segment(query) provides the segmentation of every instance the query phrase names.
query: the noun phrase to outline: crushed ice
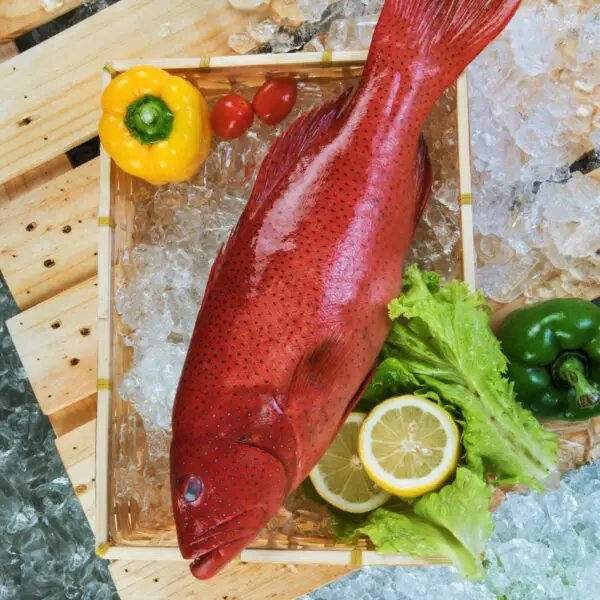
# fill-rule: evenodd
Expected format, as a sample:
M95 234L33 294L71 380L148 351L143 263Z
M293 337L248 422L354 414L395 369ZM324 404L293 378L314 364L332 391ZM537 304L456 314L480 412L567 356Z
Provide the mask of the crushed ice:
M300 600L408 600L412 598L424 600L595 600L598 596L598 575L600 571L600 461L565 475L558 489L542 494L510 494L493 516L496 526L486 551L487 579L481 582L460 582L453 567L388 567L382 568L368 567L312 593Z

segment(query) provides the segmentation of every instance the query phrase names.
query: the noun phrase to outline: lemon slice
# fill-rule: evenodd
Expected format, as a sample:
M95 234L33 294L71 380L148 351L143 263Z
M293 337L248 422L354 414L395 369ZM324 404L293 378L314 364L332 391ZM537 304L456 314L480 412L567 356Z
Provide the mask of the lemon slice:
M363 413L351 413L345 423L320 461L310 474L310 478L318 494L333 506L350 513L365 513L381 506L390 498L390 494L382 489L369 478L362 464L358 454L358 442L360 426L367 416Z
M439 488L457 467L460 437L456 423L446 411L434 403L419 397L407 395L390 399L378 405L368 416L361 427L359 438L359 455L370 478L390 493L407 498L413 498Z

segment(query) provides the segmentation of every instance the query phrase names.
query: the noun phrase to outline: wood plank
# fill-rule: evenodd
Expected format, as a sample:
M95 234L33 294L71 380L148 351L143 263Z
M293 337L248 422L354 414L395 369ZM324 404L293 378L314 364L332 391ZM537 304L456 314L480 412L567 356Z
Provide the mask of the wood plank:
M92 276L97 270L97 212L98 158L57 177L55 172L52 180L11 202L0 204L0 267L15 300L20 308L26 309Z
M111 564L110 569L113 579L122 598L129 600L143 600L150 598L157 600L179 598L200 598L204 600L283 600L295 598L324 585L350 572L350 567L305 565L301 566L260 564L229 564L216 578L203 582L194 579L190 573L187 563L162 562L116 561Z
M227 39L230 32L240 30L256 15L235 10L224 0L201 2L194 0L172 0L168 2L155 2L151 0L123 0L0 65L0 88L3 92L0 101L0 182L4 182L41 164L94 135L99 117L100 69L109 59L161 57L229 53Z
M0 0L0 40L11 39L50 21L82 4L83 0Z
M96 418L96 395L94 394L93 394L48 416L57 437L63 436L81 426Z
M7 325L41 408L45 414L51 414L95 393L96 389L97 355L97 295L96 278L94 277L8 320Z
M0 186L0 206L7 201L12 200L18 197L23 193L38 186L71 169L71 165L66 155L61 155L57 157L23 175L16 177ZM19 54L16 46L13 42L0 43L0 63ZM0 14L3 0L0 0ZM2 26L2 20L0 16L0 27Z
M78 428L67 434L56 439L56 446L60 456L66 469L70 469L79 463L93 456L95 452L96 426L95 419Z
M0 186L0 207L10 201L14 201L23 194L38 187L71 170L72 168L68 158L65 154L62 154L33 169L8 181L4 184Z
M92 529L94 524L95 476L94 458L95 454L95 419L56 440L56 446L74 489Z

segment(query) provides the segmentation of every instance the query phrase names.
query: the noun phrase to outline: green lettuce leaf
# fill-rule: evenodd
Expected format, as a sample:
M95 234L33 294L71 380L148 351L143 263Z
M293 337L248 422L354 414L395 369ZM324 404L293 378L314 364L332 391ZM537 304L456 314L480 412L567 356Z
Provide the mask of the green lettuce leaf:
M461 576L466 579L482 579L485 573L481 560L484 549L493 529L493 523L489 513L490 491L485 483L467 469L460 467L454 482L443 487L441 491L425 495L414 505L414 512L400 513L384 508L373 511L366 524L359 529L360 533L367 535L381 553L398 552L421 557L446 557L457 567Z
M507 364L499 343L489 327L487 303L480 292L472 293L464 282L454 282L440 288L438 276L421 272L414 264L406 272L402 295L389 304L389 313L394 322L384 350L388 370L398 367L398 381L407 381L411 377L405 391L420 387L437 393L446 405L457 407L462 415L463 441L468 467L483 479L487 472L493 473L499 482L527 484L537 488L556 466L558 450L557 437L543 428L534 416L516 401L512 384L504 376ZM388 372L385 378L392 381L393 375Z
M417 502L414 509L416 514L450 531L457 540L466 547L476 560L481 556L490 537L493 529L493 522L489 510L491 499L491 490L483 481L466 468L458 467L454 483L444 486L439 492L427 494Z

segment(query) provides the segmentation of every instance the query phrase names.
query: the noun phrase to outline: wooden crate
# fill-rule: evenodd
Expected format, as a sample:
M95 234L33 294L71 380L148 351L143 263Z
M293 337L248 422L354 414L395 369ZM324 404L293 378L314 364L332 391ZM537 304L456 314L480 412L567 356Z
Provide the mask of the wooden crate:
M131 360L130 349L123 344L126 332L121 325L113 300L121 279L120 263L124 250L132 246L134 211L133 194L145 183L125 173L103 152L101 156L101 196L98 216L100 228L99 241L98 403L96 459L96 513L95 522L97 543L106 557L133 560L181 560L168 499L166 520L150 526L145 523L146 513L140 515L140 508L134 499L118 500L116 493L119 478L115 458L126 452L142 466L146 437L141 421L130 404L122 400L116 389ZM228 89L233 81L253 86L261 85L267 75L285 74L318 82L360 75L367 52L338 52L222 57L207 59L168 59L152 61L114 61L103 70L104 86L119 73L138 64L149 64L183 76L195 82L207 98ZM334 543L330 537L266 534L256 539L240 556L243 562L310 563L337 565L421 565L444 563L444 559L434 557L421 559L399 554L383 555L373 551L373 547L363 540L356 548ZM462 251L463 277L474 287L474 256L472 231L468 115L466 78L462 76L457 89L457 111L459 124Z

